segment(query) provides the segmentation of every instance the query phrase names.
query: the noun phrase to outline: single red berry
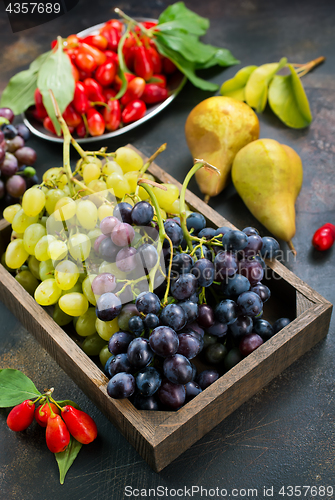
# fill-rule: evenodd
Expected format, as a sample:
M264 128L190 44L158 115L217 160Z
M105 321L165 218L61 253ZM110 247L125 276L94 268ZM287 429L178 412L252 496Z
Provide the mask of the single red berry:
M126 124L136 121L143 117L146 111L146 105L143 100L138 99L134 99L136 100L131 101L127 104L122 112L122 121L125 125Z
M79 442L83 444L88 444L92 442L97 436L97 427L94 421L88 414L69 405L65 405L62 411L62 416L71 435Z
M103 134L105 130L105 122L103 116L94 108L90 108L87 113L87 122L88 128L90 135L94 136L98 136Z
M335 226L329 223L328 223L317 229L312 239L312 243L315 248L320 251L324 251L329 249L333 244L335 240Z
M39 425L43 427L47 427L47 422L50 415L51 414L49 405L46 403L42 404L44 405L40 405L36 408L35 413L35 419ZM61 412L60 411L56 405L52 403L50 403L52 410L55 414L59 414Z
M7 424L10 429L17 432L25 430L32 422L34 418L35 404L31 400L27 400L14 407L10 412L7 418Z
M49 450L54 453L58 453L64 451L68 445L70 441L70 434L67 427L65 423L62 419L60 415L54 414L48 418L46 432L46 443Z

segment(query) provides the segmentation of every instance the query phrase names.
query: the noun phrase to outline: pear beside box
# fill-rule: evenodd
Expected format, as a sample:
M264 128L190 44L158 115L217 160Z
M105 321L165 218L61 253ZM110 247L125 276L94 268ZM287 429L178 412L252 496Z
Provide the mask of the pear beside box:
M45 309L38 305L34 300L8 272L0 264L0 299L17 317L56 361L128 440L138 452L156 472L160 471L271 381L275 377L327 335L332 309L332 305L276 260L267 262L269 273L264 281L271 290L271 297L264 307L264 317L270 321L287 315L295 320L226 373L193 400L176 412L161 412L139 411L127 400L113 400L107 395L106 388L108 379L97 365L89 358L66 332L54 322ZM202 212L211 227L227 226L235 227L192 193L187 190L186 201L192 210ZM176 180L153 163L148 171L160 182L171 182L181 187ZM0 250L2 255L10 238L11 228L3 219L0 223Z

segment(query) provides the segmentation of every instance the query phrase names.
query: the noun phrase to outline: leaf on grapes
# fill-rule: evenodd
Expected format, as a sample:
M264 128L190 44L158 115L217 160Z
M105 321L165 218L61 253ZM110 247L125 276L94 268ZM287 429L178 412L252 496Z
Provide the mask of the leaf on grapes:
M70 400L59 400L61 401L56 401L59 406L63 407L67 405L73 406L75 408L79 410L81 410L80 406L76 403Z
M56 51L52 53L42 66L38 74L37 85L42 95L44 105L48 114L52 121L58 135L61 133L61 128L56 116L49 90L52 90L59 107L61 113L63 113L68 105L73 100L75 85L74 77L73 77L70 59L64 52L61 43L58 43L58 47Z
M21 371L13 369L2 369L0 372L0 407L9 407L17 405L28 399L35 398L42 395L37 389L32 381L25 375Z
M253 71L248 80L245 89L245 96L247 104L251 107L256 109L257 112L262 112L265 108L267 102L268 86L275 74L287 64L287 58L282 58L279 63L270 63L259 66L255 71Z
M35 103L34 98L34 93L37 87L38 71L51 53L51 50L41 55L31 63L29 69L20 72L13 76L4 90L1 98L0 105L2 107L9 107L15 115L17 115L23 112Z
M159 17L158 25L152 28L167 31L173 29L183 29L183 30L198 36L204 35L208 29L210 24L208 19L200 16L186 7L184 2L177 2L165 9Z
M73 463L79 452L83 444L80 443L71 436L69 444L64 452L55 453L56 462L57 460L60 476L60 484L64 484L65 477L69 469Z
M312 122L312 117L307 97L301 81L294 68L291 64L288 64L291 74L284 76L276 75L270 84L269 89L269 104L272 110L279 118L283 122L288 126L292 128L303 128L308 126Z
M257 66L251 65L243 68L236 73L234 77L224 82L221 87L220 90L221 95L225 96L232 97L241 101L245 101L245 87L250 76L257 68Z

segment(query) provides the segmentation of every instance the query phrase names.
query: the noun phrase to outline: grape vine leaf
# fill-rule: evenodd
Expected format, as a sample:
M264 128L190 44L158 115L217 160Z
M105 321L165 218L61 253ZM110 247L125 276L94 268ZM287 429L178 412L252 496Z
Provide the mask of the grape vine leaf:
M37 85L42 95L44 105L48 114L52 121L58 135L60 136L61 128L57 119L49 91L52 90L62 115L68 105L73 99L75 87L75 82L72 72L70 60L66 53L64 53L62 46L61 39L59 38L57 48L44 63L38 72Z
M32 381L24 374L21 371L13 369L2 369L0 372L0 407L5 408L15 406L28 399L35 399L42 394L37 389Z
M272 110L279 118L283 122L288 126L292 128L303 128L308 126L312 121L312 115L310 109L309 103L300 79L292 65L287 65L290 70L290 74L283 76L276 75L271 82L269 86L269 94L268 96L269 104Z
M225 96L232 97L241 101L245 101L245 87L248 80L250 76L257 68L257 66L251 65L243 68L238 71L233 78L225 81L222 85L220 89L221 95Z
M79 452L83 444L80 443L71 436L70 441L65 451L59 453L55 453L55 457L58 465L60 476L60 484L64 484L65 477L69 469L73 463Z
M270 63L259 66L256 70L252 72L246 84L245 91L245 96L247 104L251 107L256 109L257 112L262 112L265 108L267 102L268 90L268 86L275 74L287 64L287 58L282 58L279 63Z
M51 50L42 54L31 63L28 69L20 72L13 76L4 90L1 97L0 106L3 107L9 107L15 115L21 114L23 112L35 103L34 98L34 93L37 87L38 73L41 67L51 54Z

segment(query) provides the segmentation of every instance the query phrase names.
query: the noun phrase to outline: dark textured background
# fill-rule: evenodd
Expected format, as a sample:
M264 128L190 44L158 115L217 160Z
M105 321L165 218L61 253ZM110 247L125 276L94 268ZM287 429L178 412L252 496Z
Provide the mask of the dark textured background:
M99 431L98 439L82 450L68 474L64 486L59 485L55 459L45 446L43 431L35 425L21 434L12 433L6 426L7 410L0 410L0 499L27 500L59 498L72 500L124 498L124 487L145 488L161 485L171 488L196 485L208 488L257 488L261 499L264 486L274 486L274 498L284 498L277 493L281 485L334 485L335 469L334 393L335 369L334 320L331 326L328 337L314 348L159 474L154 473L121 435L66 375L6 308L0 304L0 366L20 369L34 380L39 388L54 386L56 397L73 399L96 420ZM220 46L228 47L241 62L240 66L207 72L205 77L220 84L243 66L277 61L284 55L292 62L303 63L322 55L327 57L327 62L303 78L314 118L310 127L300 131L287 128L267 110L260 117L262 138L269 137L292 146L301 156L304 167L304 183L297 202L297 232L294 241L298 254L295 261L291 255L285 264L331 302L335 303L334 268L335 248L325 253L318 253L312 249L310 241L315 230L326 222L335 222L335 175L334 171L335 93L335 8L334 3L324 0L283 0L279 2L262 0L208 1L186 1L186 5L211 20L211 27L205 41ZM49 48L50 41L58 35L66 36L113 17L113 8L117 5L130 15L156 17L171 2L150 0L144 3L133 0L116 2L82 0L70 13L47 24L13 35L2 3L0 7L0 92L11 76L26 67L35 57ZM164 141L169 146L157 163L181 181L193 163L184 138L183 128L187 115L196 104L210 95L187 84L174 102L162 113L132 132L96 146L106 145L112 150L127 143L132 143L149 156ZM246 209L233 188L229 187L226 191L211 201L211 205L238 227L253 225L268 234ZM41 174L46 168L61 165L61 146L31 138L30 145L38 151L37 169ZM190 187L199 194L194 182Z

